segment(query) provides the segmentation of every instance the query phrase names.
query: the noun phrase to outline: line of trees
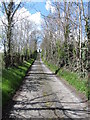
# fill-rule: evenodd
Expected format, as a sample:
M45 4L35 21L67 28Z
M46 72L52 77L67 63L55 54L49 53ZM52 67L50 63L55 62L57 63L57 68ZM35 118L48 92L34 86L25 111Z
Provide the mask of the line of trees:
M46 60L60 67L65 67L72 71L78 72L83 77L87 76L87 74L89 71L89 59L88 55L89 57L90 33L88 12L88 5L87 3L83 3L83 0L80 1L80 4L77 0L77 2L68 2L64 1L63 3L61 2L56 2L52 3L52 5L55 9L54 13L53 11L53 14L51 10L48 16L43 16L44 18L43 33L43 40L41 45L42 51L42 57Z
M5 67L8 68L8 67L16 65L21 63L25 60L27 60L31 58L33 53L35 53L37 49L37 37L38 31L35 26L35 23L31 22L29 18L31 16L25 16L25 11L22 12L24 13L20 13L20 9L22 9L22 5L23 6L21 2L17 4L12 0L9 1L11 2L2 2L1 4L1 8L3 15L2 19L1 20L0 30L1 34L1 40L4 47L4 57Z

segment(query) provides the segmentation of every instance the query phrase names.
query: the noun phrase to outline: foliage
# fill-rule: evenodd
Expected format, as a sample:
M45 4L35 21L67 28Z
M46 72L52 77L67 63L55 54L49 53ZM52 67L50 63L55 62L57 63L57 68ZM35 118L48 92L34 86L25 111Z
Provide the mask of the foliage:
M53 64L58 65L59 67L63 66L67 68L71 71L76 72L82 77L87 77L88 72L89 60L89 52L88 48L89 44L89 33L88 23L87 13L85 12L87 4L84 4L82 0L80 4L76 3L70 2L69 3L64 1L63 4L63 6L61 2L53 4L53 7L55 7L55 14L51 13L45 18L45 23L43 29L43 38L42 42L41 47L43 50L42 55L44 60L46 60L52 63ZM85 19L82 21L83 17ZM84 23L85 21L86 25ZM65 14L62 14L63 13Z
M13 2L7 1L9 2L2 1L4 2L1 2L2 15L0 21L0 33L3 33L0 36L3 49L4 47L3 53L4 51L4 59L3 59L5 64L5 68L6 68L17 65L21 64L24 60L26 60L30 59L31 53L32 55L35 50L36 52L37 46L37 40L38 34L37 36L38 30L37 28L36 30L36 26L34 22L32 22L31 18L30 20L31 14L28 12L27 11L29 18L27 17L24 7L22 9L22 2L17 3L19 4L15 4L15 2L11 1Z

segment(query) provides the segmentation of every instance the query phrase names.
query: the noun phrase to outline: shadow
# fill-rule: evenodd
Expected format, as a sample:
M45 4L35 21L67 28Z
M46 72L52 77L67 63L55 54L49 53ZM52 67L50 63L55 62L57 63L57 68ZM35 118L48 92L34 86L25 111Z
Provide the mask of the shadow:
M18 111L22 110L26 110L24 111L29 110L54 110L52 111L57 110L67 111L71 111L75 112L73 111L82 112L88 112L86 110L76 109L63 108L57 107L49 107L37 108L28 108L25 107L21 108L15 108L13 109L17 111L18 109ZM90 114L90 113L89 112L89 114Z
M63 61L62 59L61 64L59 61L59 67L55 72L56 75L63 66L64 68L65 63L64 59Z
M54 73L42 73L44 72L40 73L36 72L37 73L32 72L26 75L28 76L37 74L38 75L50 75L51 76L56 74Z
M60 68L59 68L55 71L55 75L59 72Z
M90 114L90 110L89 112L86 110L82 110L78 108L79 109L75 109L65 108L63 106L59 107L40 107L36 108L38 107L32 107L34 106L27 108L27 103L29 105L38 104L47 103L45 102L38 102L28 103L25 101L20 101L22 102L18 101L12 101L12 104L13 106L17 104L18 106L18 104L22 104L24 106L22 107L14 107L16 108L11 107L11 110L9 109L10 110L7 114L6 112L6 115L4 115L2 120L8 120L9 118L10 113L11 115L10 111L11 111L13 108L15 112L16 110L15 115L15 117L18 118L16 115L17 112L20 117L20 113L19 115L18 110L19 112L22 111L26 112L27 111L48 111L46 110L55 112L56 110L63 111L63 114L69 119L73 120L74 119L70 117L68 113L69 112L74 112L71 114L78 116L80 115L76 113L82 113L83 112L87 114ZM59 102L57 101L46 101L49 102ZM38 98L33 98L35 99L32 99L32 101L36 99ZM37 97L39 98L41 97ZM25 103L25 107L24 105ZM23 116L22 117L23 119Z
M32 99L24 101L12 101L11 109L10 107L8 113L5 114L7 115L4 115L2 120L6 120L7 119L8 120L9 116L10 115L12 110L14 109L15 114L15 118L18 118L16 114L17 112L20 117L20 111L25 111L23 112L30 111L48 111L46 110L55 112L57 110L62 111L65 116L69 119L73 120L73 118L67 113L69 112L70 113L71 111L72 114L78 116L78 117L82 116L78 114L78 113L82 114L80 113L90 114L90 111L79 109L81 108L76 109L72 108L65 108L61 105L62 103L73 104L79 104L75 102L61 102L57 100L58 101L48 101L36 102L32 102L37 99L42 98L55 94L56 93L53 93L43 96L36 97ZM44 103L44 104L48 102L50 102L55 103L55 102L60 104L60 107L43 107L40 105ZM42 107L34 107L32 106L36 104L37 104L41 106ZM24 107L12 107L15 105L21 105ZM85 101L80 101L82 102L78 102L80 103L87 102ZM30 105L33 107L28 107L26 106ZM23 119L23 116L22 117Z
M75 104L86 103L88 101L75 102L65 102L53 101L49 101L37 102L29 102L32 101L31 99L30 101L26 103L22 101L23 106L25 104L26 105L30 105L28 104L32 105L45 103L49 102L50 103L56 103L54 102L58 103L62 103ZM17 105L18 104L22 103L20 101L16 101ZM40 97L39 96L39 98L40 98ZM35 99L34 98L34 100L35 100ZM85 109L85 111L86 111L86 110ZM90 111L89 110L89 112L90 112Z
M23 97L27 99L25 100L22 99L21 101L16 100L12 100L12 102L9 107L9 111L8 112L4 114L3 119L4 120L8 120L9 116L10 118L9 114L10 115L12 110L14 110L15 114L15 116L17 112L20 117L20 111L25 111L23 112L30 111L52 111L54 112L58 110L63 112L64 115L69 119L73 120L73 118L68 114L71 113L73 115L75 115L81 118L81 114L83 113L86 114L90 114L90 111L88 110L84 110L79 108L75 109L77 108L73 109L75 108L64 108L66 107L62 106L62 103L66 103L70 105L69 106L72 104L78 104L87 102L88 101L74 102L61 102L58 100L54 101L56 100L50 100L52 101L46 100L48 101L43 101L44 100L42 99L42 101L35 101L35 100L39 100L39 99L47 97L55 94L56 93L52 93L42 96L34 97L33 99L27 100L29 99L25 96ZM50 103L59 103L58 106L53 107L51 106L52 107L48 106L42 106L42 104L45 104L49 102ZM38 108L36 105L37 103L39 106ZM13 107L16 105L17 105L17 107ZM18 118L16 115L15 118ZM30 106L32 107L28 107L28 105ZM22 107L19 106L21 105ZM33 106L34 105L36 106ZM23 119L23 116L22 117Z
M19 89L16 94L10 102L7 107L5 111L4 109L3 115L3 119L1 120L8 120L12 118L10 118L11 114L13 114L12 119L19 119L20 116L22 120L23 119L27 117L20 114L20 112L24 112L25 114L29 111L31 112L33 111L35 115L35 111L38 111L39 113L44 111L44 112L48 111L48 113L52 111L55 116L57 116L57 119L62 119L60 118L61 116L61 111L62 112L64 116L63 119L68 118L69 120L73 120L72 116L73 115L75 115L81 118L83 113L87 115L88 114L90 114L90 111L88 111L84 109L76 108L72 108L71 105L75 105L74 106L81 103L85 103L88 101L72 102L66 102L62 101L62 97L60 101L55 93L60 93L60 91L53 92L46 94L39 95L39 89L40 91L41 89L43 94L43 89L42 86L45 85L45 81L50 81L49 77L52 77L56 74L52 73L44 73L42 68L38 68L40 67L35 65L40 65L40 62L36 61L32 67L30 72L28 72L24 80L22 85ZM63 104L65 104L69 105L69 108L64 107ZM42 119L49 119L42 116L41 120ZM57 111L59 111L60 113L59 115L57 115ZM21 97L21 99L16 99L19 97ZM48 86L48 82L47 82L47 86ZM45 90L49 92L51 91ZM26 93L23 94L23 92L24 92ZM47 87L45 88L46 90L47 88ZM36 97L34 96L37 95ZM72 115L70 115L71 113ZM21 93L22 92L22 95Z

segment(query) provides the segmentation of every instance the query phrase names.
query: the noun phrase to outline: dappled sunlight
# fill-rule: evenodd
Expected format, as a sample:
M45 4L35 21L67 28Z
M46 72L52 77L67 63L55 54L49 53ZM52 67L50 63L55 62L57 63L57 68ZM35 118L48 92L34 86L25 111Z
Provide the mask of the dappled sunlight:
M0 87L1 91L0 91L2 99L0 105L0 107L2 103L2 114L3 120L14 119L48 119L48 120L55 119L80 119L88 119L90 114L89 106L90 94L90 86L88 78L90 77L90 63L89 56L90 52L89 48L90 42L89 18L90 18L89 14L90 2L83 0L69 1L71 0L52 1L54 0L39 1L27 0L26 2L21 0L3 0L0 4L0 66Z
M88 117L87 104L86 106L87 100L82 100L74 95L74 92L72 91L67 87L57 78L56 78L55 74L54 74L50 71L48 69L42 62L42 61L37 60L39 61L35 61L30 71L29 70L22 84L19 89L14 96L12 101L12 105L9 106L9 110L6 115L5 117L8 118L17 118L15 119L22 118L27 118L25 119L32 118L48 118L46 119L53 118L70 118L68 119L77 118L83 118Z

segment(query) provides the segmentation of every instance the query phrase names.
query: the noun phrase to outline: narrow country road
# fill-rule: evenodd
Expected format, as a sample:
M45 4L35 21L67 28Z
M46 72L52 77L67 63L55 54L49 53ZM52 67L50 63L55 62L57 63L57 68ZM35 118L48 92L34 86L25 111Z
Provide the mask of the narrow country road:
M37 60L33 64L31 69L26 76L22 86L20 88L16 93L14 97L13 98L14 103L11 110L9 111L8 116L10 118L16 119L20 118L24 119L33 118L67 118L71 119L76 118L84 118L87 120L88 117L87 104L74 94L74 92L68 87L58 78L46 67L38 56ZM7 120L7 118L5 119Z

